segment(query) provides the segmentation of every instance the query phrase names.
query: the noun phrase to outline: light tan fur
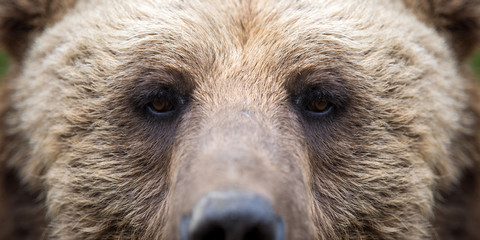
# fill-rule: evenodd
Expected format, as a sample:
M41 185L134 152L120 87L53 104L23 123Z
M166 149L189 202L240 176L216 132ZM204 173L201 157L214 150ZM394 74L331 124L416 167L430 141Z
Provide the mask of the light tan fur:
M252 1L186 1L168 0L90 1L68 2L51 18L47 15L35 18L40 24L24 32L21 44L14 44L4 37L12 31L4 27L2 42L18 60L18 69L3 87L5 101L1 102L0 157L2 172L12 172L31 197L28 203L44 216L31 231L43 231L42 239L179 239L178 226L181 216L187 214L203 195L219 189L238 189L258 193L270 200L286 224L286 240L324 239L461 239L451 233L459 229L464 239L479 239L479 231L470 225L479 217L479 149L477 85L467 78L463 63L473 44L460 48L452 43L457 35L428 12L411 1L350 0ZM145 117L136 104L147 90L160 86L178 86L189 98L188 108L174 123L155 121ZM334 117L322 121L305 118L291 101L306 86L329 89L345 100ZM447 197L465 184L473 185L464 195L465 206L476 210L448 211L458 206ZM467 222L451 231L448 226L452 216L461 216ZM478 36L475 19L469 17L471 36ZM11 10L14 1L0 2L0 10ZM460 2L479 10L480 2L473 0ZM11 192L0 191L0 204Z

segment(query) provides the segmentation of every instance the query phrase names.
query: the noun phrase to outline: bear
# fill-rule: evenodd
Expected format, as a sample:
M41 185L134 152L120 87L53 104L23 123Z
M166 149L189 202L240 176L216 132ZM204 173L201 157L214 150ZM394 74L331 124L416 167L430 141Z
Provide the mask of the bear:
M476 0L226 0L127 0L123 1L29 0L1 0L0 5L0 43L14 63L0 90L0 239L49 239L70 240L119 239L206 240L447 239L480 239L480 90L466 63L480 39L480 1Z

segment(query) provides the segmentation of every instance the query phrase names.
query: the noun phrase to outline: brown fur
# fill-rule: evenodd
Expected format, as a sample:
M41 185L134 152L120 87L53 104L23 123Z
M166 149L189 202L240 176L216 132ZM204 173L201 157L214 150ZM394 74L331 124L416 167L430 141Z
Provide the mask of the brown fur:
M346 0L324 1L219 1L64 1L0 1L0 41L16 59L18 68L2 87L0 109L0 220L5 222L0 239L156 239L177 240L180 217L189 213L201 197L213 191L231 189L257 193L270 201L285 223L287 240L324 239L480 239L480 231L474 224L480 220L480 122L479 91L463 64L480 38L479 2L475 0L409 1ZM185 99L185 106L168 118L157 118L145 108L161 89L169 89ZM331 115L313 117L297 102L314 88L321 90L335 107Z
M42 236L45 229L45 213L40 193L21 181L16 171L8 166L6 159L26 158L25 153L19 152L21 148L18 144L25 144L26 141L22 141L18 136L9 135L6 130L5 121L1 121L0 128L4 130L0 132L0 157L3 161L0 167L0 213L1 211L0 220L2 227L0 233L0 239L38 239ZM1 119L5 119L7 112L12 113L9 102L9 97L11 93L10 88L7 84L3 84L0 93L0 115Z
M58 21L63 15L69 9L75 4L76 0L2 0L0 6L0 39L2 40L2 44L8 49L13 57L20 59L31 42L37 35L40 32L46 27Z
M480 32L477 30L480 29L480 9L477 7L480 1L476 0L403 0L420 18L428 23L437 30L445 34L446 37L455 50L460 59L465 59L465 57L469 55L480 40Z

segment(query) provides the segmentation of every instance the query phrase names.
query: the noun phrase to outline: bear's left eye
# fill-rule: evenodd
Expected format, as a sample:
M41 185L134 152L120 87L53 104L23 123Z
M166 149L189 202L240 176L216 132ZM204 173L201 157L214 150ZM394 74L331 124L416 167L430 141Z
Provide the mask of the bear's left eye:
M146 106L150 113L156 116L166 116L170 115L180 109L181 109L185 102L181 96L174 91L170 90L163 89L157 93L153 99Z

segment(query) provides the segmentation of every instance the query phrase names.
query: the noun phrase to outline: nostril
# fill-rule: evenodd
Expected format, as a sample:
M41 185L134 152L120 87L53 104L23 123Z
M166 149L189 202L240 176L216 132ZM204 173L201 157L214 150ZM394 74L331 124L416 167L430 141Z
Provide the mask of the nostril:
M264 233L260 228L256 227L255 227L247 231L242 240L259 240L270 239L274 239L270 232Z
M199 236L195 237L195 239L202 240L226 240L226 235L224 230L221 226L217 226L213 225L209 229Z
M277 216L268 200L258 195L253 194L228 191L230 192L214 192L201 199L194 208L190 216L184 216L182 219L180 233L182 240L283 240L284 231L283 226L283 221Z
M250 228L244 227L242 223L238 223L236 226L228 224L209 224L205 224L197 228L191 233L191 237L188 239L199 240L227 240L227 232L230 237L228 239L249 240L275 240L275 232L274 226L265 225L265 224L256 226L258 225L253 224Z

